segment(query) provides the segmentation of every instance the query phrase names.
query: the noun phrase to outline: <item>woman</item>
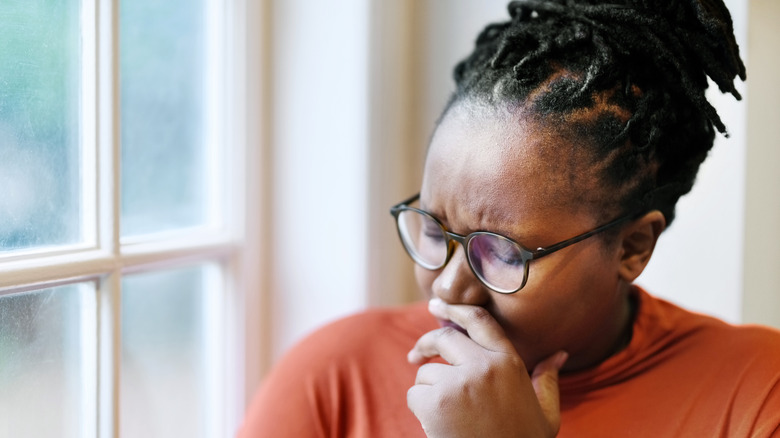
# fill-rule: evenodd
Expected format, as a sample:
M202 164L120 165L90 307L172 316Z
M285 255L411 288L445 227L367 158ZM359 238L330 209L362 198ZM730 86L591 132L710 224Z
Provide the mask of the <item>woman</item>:
M675 202L691 189L697 170L711 148L716 130L725 133L725 127L704 95L708 76L724 91L739 97L732 81L745 76L728 11L720 0L614 0L609 4L595 0L529 0L509 3L510 21L489 25L479 36L473 53L455 68L456 90L435 129L428 151L420 193L392 208L402 243L416 265L416 280L430 302L394 310L375 310L343 320L317 332L294 349L272 372L248 413L242 436L459 437L575 436L780 436L780 332L766 328L732 326L661 301L632 284L650 260L658 237L674 218Z

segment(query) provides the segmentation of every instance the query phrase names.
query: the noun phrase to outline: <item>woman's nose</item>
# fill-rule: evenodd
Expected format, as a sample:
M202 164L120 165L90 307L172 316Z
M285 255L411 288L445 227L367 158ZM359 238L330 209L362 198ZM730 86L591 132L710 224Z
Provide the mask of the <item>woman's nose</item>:
M486 288L475 275L470 268L463 249L459 244L448 263L440 272L432 284L432 290L433 294L449 304L457 304L483 305L488 301L490 292Z

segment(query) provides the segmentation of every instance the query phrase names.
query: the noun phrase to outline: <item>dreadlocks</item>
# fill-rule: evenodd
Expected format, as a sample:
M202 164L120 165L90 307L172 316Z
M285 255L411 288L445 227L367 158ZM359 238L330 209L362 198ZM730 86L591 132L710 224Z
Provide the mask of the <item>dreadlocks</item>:
M539 120L559 129L579 133L594 167L621 209L659 209L671 223L677 200L691 189L698 169L712 147L715 130L727 135L725 126L705 95L709 77L723 91L741 98L734 85L735 76L745 80L745 71L734 36L730 14L721 0L611 0L614 4L604 4L597 0L524 0L511 2L508 7L511 20L487 26L478 37L473 53L455 67L454 76L457 88L447 108L466 101L480 101L496 105L527 105ZM596 117L577 117L584 111L595 111Z

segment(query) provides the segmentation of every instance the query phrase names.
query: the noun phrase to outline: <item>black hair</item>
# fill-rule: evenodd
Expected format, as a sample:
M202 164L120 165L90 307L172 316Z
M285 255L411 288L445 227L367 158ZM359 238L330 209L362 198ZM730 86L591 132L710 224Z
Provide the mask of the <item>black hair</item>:
M596 0L526 0L509 2L510 21L488 25L477 38L474 51L454 69L456 89L445 112L458 102L480 101L495 105L524 105L540 120L589 140L585 142L591 167L596 166L607 193L614 193L616 206L622 210L659 209L670 224L678 198L690 191L699 167L712 147L716 130L727 135L725 126L705 95L709 77L721 90L742 99L734 85L735 76L745 80L745 70L733 32L731 16L721 0L611 0L609 4ZM575 116L594 109L595 117Z

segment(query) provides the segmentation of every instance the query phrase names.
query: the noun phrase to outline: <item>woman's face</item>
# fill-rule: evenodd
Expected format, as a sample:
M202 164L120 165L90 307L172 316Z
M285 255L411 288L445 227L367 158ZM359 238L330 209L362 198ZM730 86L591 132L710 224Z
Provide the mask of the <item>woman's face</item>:
M572 144L548 129L544 129L518 113L513 115L490 111L470 111L461 105L450 110L435 132L426 161L420 201L421 208L433 214L450 231L463 235L479 230L496 232L512 239L529 249L549 246L599 226L604 220L594 216L591 209L582 206L582 199L590 198L599 188L596 180L586 172L576 172L579 161L572 151ZM436 296L448 303L482 306L498 321L530 370L540 361L560 350L566 350L570 356L564 369L575 370L594 365L615 351L630 326L630 311L628 301L628 285L618 274L621 246L617 244L608 245L599 237L593 237L530 263L528 280L524 288L514 294L502 295L485 288L470 270L462 248L458 247L447 265L436 272L416 266L417 283L429 298Z

